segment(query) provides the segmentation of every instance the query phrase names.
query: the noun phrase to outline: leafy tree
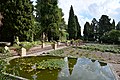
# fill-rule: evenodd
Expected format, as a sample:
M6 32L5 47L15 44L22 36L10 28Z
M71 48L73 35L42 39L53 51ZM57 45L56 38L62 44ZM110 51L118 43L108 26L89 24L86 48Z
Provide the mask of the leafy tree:
M100 19L99 18L99 23L94 17L90 26L89 22L86 22L84 26L84 31L83 32L84 36L84 40L92 41L90 40L94 41L93 40L107 43L119 43L120 40L119 33L117 30L119 30L119 26L120 22L119 21L116 27L116 31L115 28L115 23L114 18L112 23L110 23L110 21L111 19L106 15L102 15Z
M81 35L81 27L78 21L78 19L76 15L75 16L75 21L76 19L75 23L76 21L77 31L77 39L80 39Z
M104 33L109 31L112 30L112 26L110 22L111 19L106 15L102 15L100 19L99 20L99 40L100 38Z
M92 36L96 42L98 40L99 34L98 35L99 31L99 23L98 22L94 17L91 24L92 30Z
M33 28L35 29L33 29L34 35L34 40L42 40L42 34L43 36L42 32L43 30L40 23L39 22L35 22L35 24Z
M62 18L62 22L60 23L60 27L58 28L66 30L67 28L66 22L65 22L64 18Z
M59 38L58 34L59 36L59 27L62 22L62 18L63 20L62 15L63 17L62 9L59 8L57 4L58 4L58 0L37 0L37 5L35 6L36 8L36 20L41 23L42 29L43 29L43 33L45 33L45 34L48 39L48 41L52 40L53 38L55 40Z
M67 31L69 35L69 39L76 39L77 37L77 28L76 24L77 26L76 22L74 12L72 5L71 5L69 13L68 26L68 27Z
M116 30L120 30L120 21L119 21L116 27Z
M84 36L84 40L88 40L89 36L89 29L90 25L89 22L86 22L84 26L84 31L83 32Z
M32 38L32 33L33 35L32 29L34 24L33 13L33 6L31 1L29 0L2 0L0 1L1 5L0 9L4 18L3 21L3 25L1 33L1 40L4 41L9 41L13 43L15 35L16 36L18 36L21 41L26 41L24 40L30 41Z
M113 19L112 25L111 29L115 29L115 20Z
M64 20L64 19L63 17L62 22L60 25L59 30L59 39L62 41L67 40L68 36L68 34L66 30L67 28L67 26Z
M65 29L61 29L59 33L60 37L60 38L58 39L62 41L67 40L68 34L66 30Z
M88 28L88 39L89 41L93 41L94 39L94 28L91 24Z
M83 32L84 36L84 40L93 41L94 39L94 28L91 23L91 26L89 22L86 22L84 26L84 31Z

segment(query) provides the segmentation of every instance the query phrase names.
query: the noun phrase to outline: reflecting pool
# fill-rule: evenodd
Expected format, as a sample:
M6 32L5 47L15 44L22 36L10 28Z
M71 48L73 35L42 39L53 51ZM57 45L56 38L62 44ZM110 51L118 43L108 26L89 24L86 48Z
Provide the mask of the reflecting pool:
M114 75L111 70L108 64L102 63L96 60L92 60L87 58L74 58L64 57L48 56L38 56L36 57L30 57L20 58L14 59L10 61L10 65L6 66L8 67L7 70L8 73L23 77L31 80L116 80ZM58 68L54 68L52 69L48 68L38 69L37 66L38 68L38 63L42 61L50 61L52 58L52 61L55 61L53 59L57 60L60 61L58 60L64 61L64 65L62 67ZM52 64L56 66L56 65L60 65L57 63L53 64L55 63L53 62ZM63 63L59 63L61 64ZM49 66L51 66L50 64Z

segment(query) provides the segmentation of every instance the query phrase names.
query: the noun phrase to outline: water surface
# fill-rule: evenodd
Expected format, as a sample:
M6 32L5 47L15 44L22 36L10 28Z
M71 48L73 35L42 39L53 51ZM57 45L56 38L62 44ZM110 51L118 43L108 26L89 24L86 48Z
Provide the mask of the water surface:
M29 57L14 59L10 61L10 65L7 67L9 67L7 72L13 74L18 75L25 78L32 80L116 80L109 66L110 65L108 65L104 63L100 63L100 62L96 60L92 60L87 58L72 58L64 57L48 56L38 56L36 57ZM50 59L63 59L65 63L64 65L61 69L57 69L49 70L51 69L38 70L36 69L31 71L31 67L35 67L32 65L34 64L41 61L45 60L49 60ZM28 64L29 62L29 66Z

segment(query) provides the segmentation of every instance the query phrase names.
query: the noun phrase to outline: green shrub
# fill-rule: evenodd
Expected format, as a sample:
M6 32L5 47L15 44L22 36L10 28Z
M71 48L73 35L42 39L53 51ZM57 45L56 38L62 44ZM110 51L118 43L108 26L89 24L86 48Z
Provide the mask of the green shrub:
M0 80L16 80L15 78L2 74L6 71L6 67L5 67L7 64L6 58L10 56L10 55L9 51L5 51L4 47L0 47L0 52L1 50L0 55Z
M112 30L104 34L101 38L102 42L105 43L111 43L120 44L120 31L118 30Z

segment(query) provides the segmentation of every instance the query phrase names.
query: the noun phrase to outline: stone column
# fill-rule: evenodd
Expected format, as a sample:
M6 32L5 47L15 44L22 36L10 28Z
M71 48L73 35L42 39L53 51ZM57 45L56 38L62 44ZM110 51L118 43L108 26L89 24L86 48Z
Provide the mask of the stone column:
M42 48L44 48L45 47L45 43L43 41L42 43Z
M57 42L58 47L60 44L60 42Z
M21 50L21 56L26 56L26 49L22 47Z
M53 42L52 47L54 50L57 48L57 44L55 43L54 44Z

